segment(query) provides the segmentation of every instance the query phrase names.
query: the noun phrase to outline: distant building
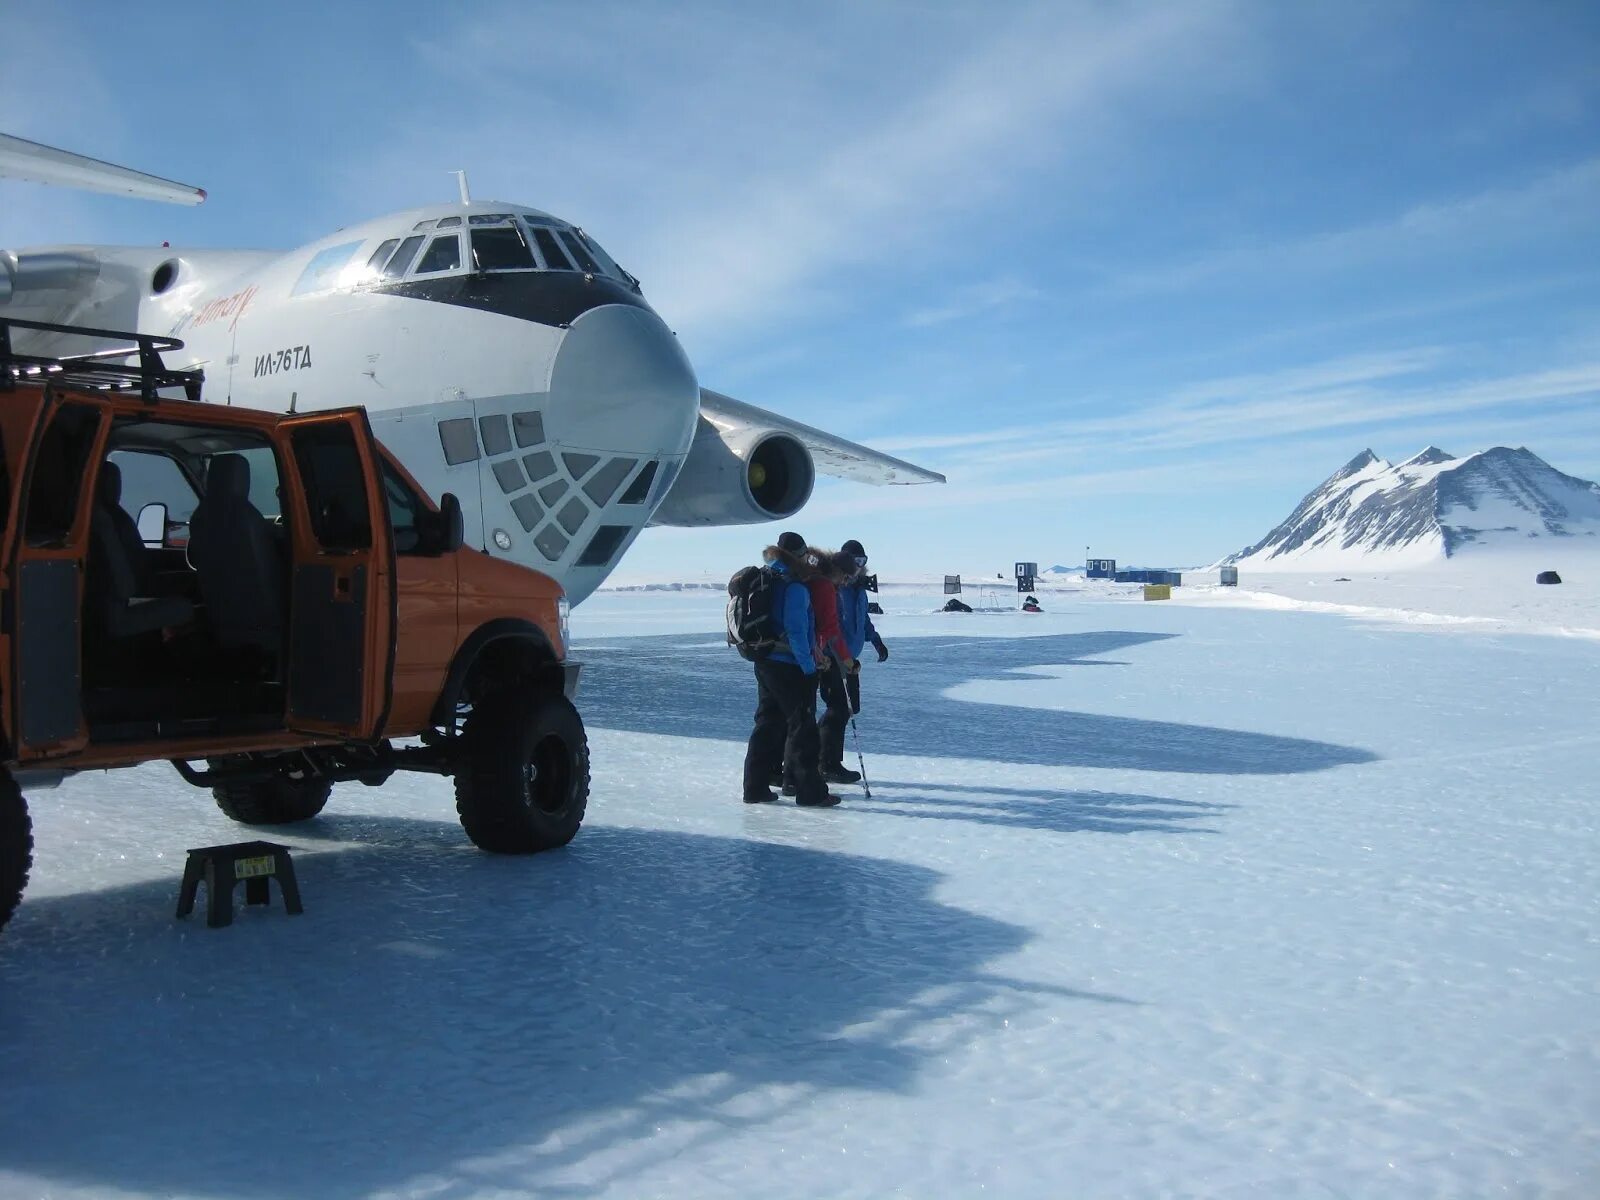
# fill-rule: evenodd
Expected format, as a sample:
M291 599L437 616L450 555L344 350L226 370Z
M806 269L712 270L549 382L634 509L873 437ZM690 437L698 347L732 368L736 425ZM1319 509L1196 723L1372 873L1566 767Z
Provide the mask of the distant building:
M1086 577L1093 579L1114 579L1116 575L1116 559L1088 559L1086 565Z

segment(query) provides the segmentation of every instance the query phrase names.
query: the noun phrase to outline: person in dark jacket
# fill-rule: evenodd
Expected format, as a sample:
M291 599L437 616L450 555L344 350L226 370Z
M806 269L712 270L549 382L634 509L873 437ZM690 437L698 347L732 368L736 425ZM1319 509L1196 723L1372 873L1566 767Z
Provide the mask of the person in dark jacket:
M850 578L839 590L840 625L848 651L858 664L863 647L869 642L875 647L879 663L888 660L889 650L873 625L869 612L868 593L865 586L868 559L861 543L852 539L841 546L840 555L848 557L855 569ZM858 670L846 678L851 711L858 714L861 710L860 675ZM842 757L842 728L840 741Z
M817 768L819 749L815 712L817 690L816 629L804 576L808 573L803 558L806 543L796 535L787 533L764 552L764 563L781 582L773 606L785 637L776 650L754 663L758 700L744 767L743 797L746 804L772 802L778 798L769 788L769 778L787 766L793 777L797 804L810 807L837 806L839 798L830 794ZM798 545L798 551L789 549L786 542Z

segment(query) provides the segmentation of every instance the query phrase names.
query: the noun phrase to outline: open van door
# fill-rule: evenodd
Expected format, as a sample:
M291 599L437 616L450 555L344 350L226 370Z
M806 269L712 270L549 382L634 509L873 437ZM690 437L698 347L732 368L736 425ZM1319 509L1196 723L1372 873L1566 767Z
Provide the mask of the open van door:
M377 448L364 411L356 408L286 418L278 423L281 457L285 464L283 510L290 527L291 569L286 725L293 730L357 740L376 738L384 725L391 699L395 628L395 575L390 520L382 488Z
M105 435L106 404L75 398L57 404L48 390L42 396L20 475L19 502L6 552L5 631L11 642L12 678L6 681L10 740L17 761L45 758L82 749L87 743L82 704L83 586L89 539L91 500L87 484ZM26 422L7 421L13 431Z

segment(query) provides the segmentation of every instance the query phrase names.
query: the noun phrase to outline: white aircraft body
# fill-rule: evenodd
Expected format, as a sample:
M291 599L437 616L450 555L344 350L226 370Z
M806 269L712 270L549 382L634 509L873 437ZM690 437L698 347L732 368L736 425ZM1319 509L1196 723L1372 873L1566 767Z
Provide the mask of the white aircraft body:
M205 400L284 412L364 405L376 433L434 498L451 491L462 503L468 544L551 574L577 604L601 584L645 525L708 526L780 521L797 513L810 497L816 472L872 484L943 482L943 476L701 387L678 339L644 299L639 284L581 229L546 213L514 204L466 202L420 208L358 224L286 253L71 245L0 252L0 316L179 337L186 348L166 355L168 367L203 368ZM0 174L190 203L205 197L199 190L14 139L0 143ZM44 354L104 352L106 345L43 332L25 347Z

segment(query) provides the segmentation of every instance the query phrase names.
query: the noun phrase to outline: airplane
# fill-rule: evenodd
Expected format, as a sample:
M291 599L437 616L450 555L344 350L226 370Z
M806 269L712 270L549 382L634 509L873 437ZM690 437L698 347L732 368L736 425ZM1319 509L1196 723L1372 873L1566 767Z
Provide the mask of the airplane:
M942 475L701 386L676 336L643 296L642 285L578 225L521 204L472 201L462 174L459 202L426 205L344 228L290 251L67 245L0 251L0 314L41 323L127 330L183 339L184 349L166 354L167 367L205 371L205 401L292 413L364 405L375 432L433 498L451 492L461 501L467 544L555 577L575 606L601 585L644 527L752 525L791 518L808 502L818 473L874 485L945 482ZM0 175L189 205L205 200L204 190L0 134ZM19 333L17 349L43 354L108 354L106 347L60 332Z

